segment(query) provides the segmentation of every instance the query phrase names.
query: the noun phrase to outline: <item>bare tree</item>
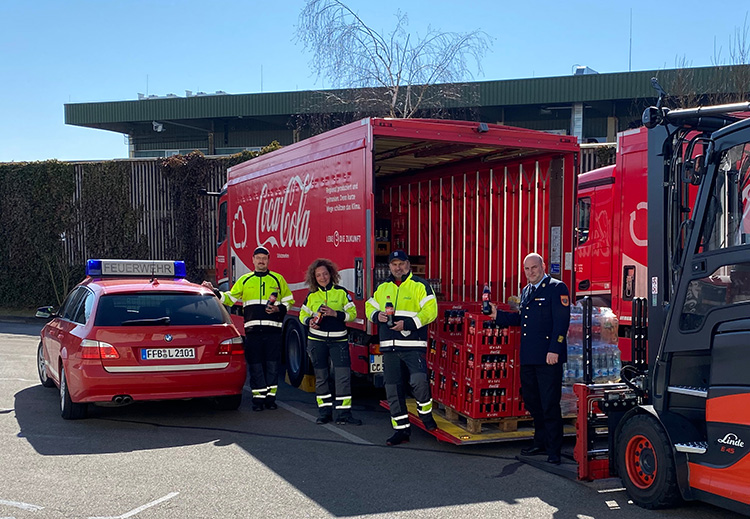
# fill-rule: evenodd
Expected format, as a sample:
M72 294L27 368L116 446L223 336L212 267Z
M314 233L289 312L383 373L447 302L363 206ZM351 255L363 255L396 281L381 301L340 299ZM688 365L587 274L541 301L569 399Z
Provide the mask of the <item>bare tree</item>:
M726 65L745 65L750 64L750 27L748 24L748 16L750 12L746 12L742 28L737 25L734 29L733 34L729 36L729 61L721 57L722 47L716 48L716 43L714 43L714 54L711 60L713 65L717 66Z
M404 118L414 117L427 111L438 111L447 104L459 104L462 94L471 90L459 82L473 79L473 67L481 74L481 60L490 47L491 37L480 29L467 33L440 32L429 27L423 37L409 33L407 15L399 11L395 16L396 24L390 33L382 34L374 30L361 19L359 15L339 0L308 0L299 17L297 39L313 56L310 65L319 78L323 78L335 89L323 93L327 103L337 103L349 112Z
M673 107L689 107L701 105L722 104L747 100L750 92L750 25L748 25L748 13L746 13L743 25L735 27L728 39L729 60L722 57L722 47L716 45L717 37L714 38L714 49L711 61L714 67L709 76L701 69L692 68L692 63L684 56L675 58L675 69L661 71L659 75L662 85L670 95L669 105Z

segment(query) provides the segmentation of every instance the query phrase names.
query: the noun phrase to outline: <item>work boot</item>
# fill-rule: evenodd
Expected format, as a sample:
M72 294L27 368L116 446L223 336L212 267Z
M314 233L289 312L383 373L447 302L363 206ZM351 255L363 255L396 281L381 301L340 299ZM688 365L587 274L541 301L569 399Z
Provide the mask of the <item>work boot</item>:
M270 400L272 401L267 401L265 404L265 408L270 410L274 410L278 409L278 406L274 400Z
M389 446L393 446L398 445L404 443L408 443L410 440L410 433L403 430L398 430L385 442Z
M353 417L350 413L346 415L343 415L338 417L336 421L337 425L353 425L357 426L362 425L362 421Z
M421 419L424 426L427 431L433 431L437 429L437 425L431 413L429 414L422 415Z
M253 404L252 406L252 410L258 412L265 410L263 404Z
M333 420L332 415L328 414L321 414L316 420L316 424L321 425L326 424L332 421Z

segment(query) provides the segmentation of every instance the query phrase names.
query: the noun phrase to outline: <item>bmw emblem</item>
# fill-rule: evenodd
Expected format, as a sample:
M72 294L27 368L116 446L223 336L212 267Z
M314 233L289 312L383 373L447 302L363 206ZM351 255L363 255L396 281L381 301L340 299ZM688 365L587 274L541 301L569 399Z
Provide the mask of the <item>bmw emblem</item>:
M165 341L167 342L171 342L173 338L174 337L170 334L166 334L164 337Z

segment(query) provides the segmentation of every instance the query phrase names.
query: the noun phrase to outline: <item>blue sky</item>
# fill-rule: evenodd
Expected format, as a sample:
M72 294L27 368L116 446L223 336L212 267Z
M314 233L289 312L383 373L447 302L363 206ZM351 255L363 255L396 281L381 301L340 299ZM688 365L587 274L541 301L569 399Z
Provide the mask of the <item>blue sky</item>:
M185 90L212 92L222 90L231 94L315 89L327 86L310 74L309 57L294 40L296 23L304 0L283 0L279 2L216 0L161 1L157 0L0 0L0 121L0 161L109 159L128 156L123 135L110 132L64 125L64 103L134 100L139 93L185 95ZM724 0L714 5L688 0L675 4L640 1L629 2L537 1L473 0L465 3L452 0L351 0L347 3L372 27L385 33L391 29L398 9L408 14L410 32L424 33L428 25L438 30L464 32L482 28L494 38L491 52L483 59L483 73L474 79L492 80L569 75L576 64L586 65L602 73L627 71L630 61L632 70L673 68L681 58L693 66L709 66L719 48L721 58L729 60L729 37L742 25L750 6L746 0ZM632 54L629 40L632 8Z

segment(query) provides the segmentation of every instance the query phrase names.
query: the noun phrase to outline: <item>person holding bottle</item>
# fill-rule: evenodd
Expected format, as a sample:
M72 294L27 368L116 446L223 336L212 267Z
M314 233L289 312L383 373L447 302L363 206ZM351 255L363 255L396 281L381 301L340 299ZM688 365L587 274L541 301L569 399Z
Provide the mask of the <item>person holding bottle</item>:
M520 450L522 455L537 455L546 453L550 464L560 464L563 435L563 422L560 405L563 379L563 366L567 358L567 333L570 322L570 308L568 287L563 282L550 277L545 272L545 266L542 256L533 252L525 257L523 265L528 284L521 293L520 313L501 311L493 304L491 316L499 327L521 326L520 357L520 375L524 405L534 419L534 446Z
M264 247L259 247L254 250L253 259L254 271L242 275L235 283L229 292L221 292L208 281L204 281L203 285L213 290L224 305L231 307L237 302L242 301L245 332L245 354L249 368L252 393L252 410L261 412L264 408L272 410L277 409L276 398L279 370L281 360L282 328L284 317L294 302L293 296L283 276L268 269L270 252Z
M402 368L406 368L409 374L409 380L421 420L427 430L435 430L437 425L432 415L432 401L426 366L427 326L437 318L437 301L430 285L423 279L413 275L408 257L403 250L395 250L389 256L390 276L378 286L374 294L366 303L366 313L369 320L378 325L381 352L383 356L384 380L394 434L386 441L386 445L396 445L410 441L410 426L403 385Z
M319 413L316 424L326 424L334 419L334 408L336 413L335 419L337 424L361 425L362 421L352 416L351 367L346 323L356 319L356 308L351 295L344 287L338 285L340 276L336 265L328 259L320 258L312 262L307 271L305 281L310 291L300 309L299 320L308 327L307 340L307 350L312 360L316 381L316 396ZM333 365L335 385L335 405L329 382L329 358Z

